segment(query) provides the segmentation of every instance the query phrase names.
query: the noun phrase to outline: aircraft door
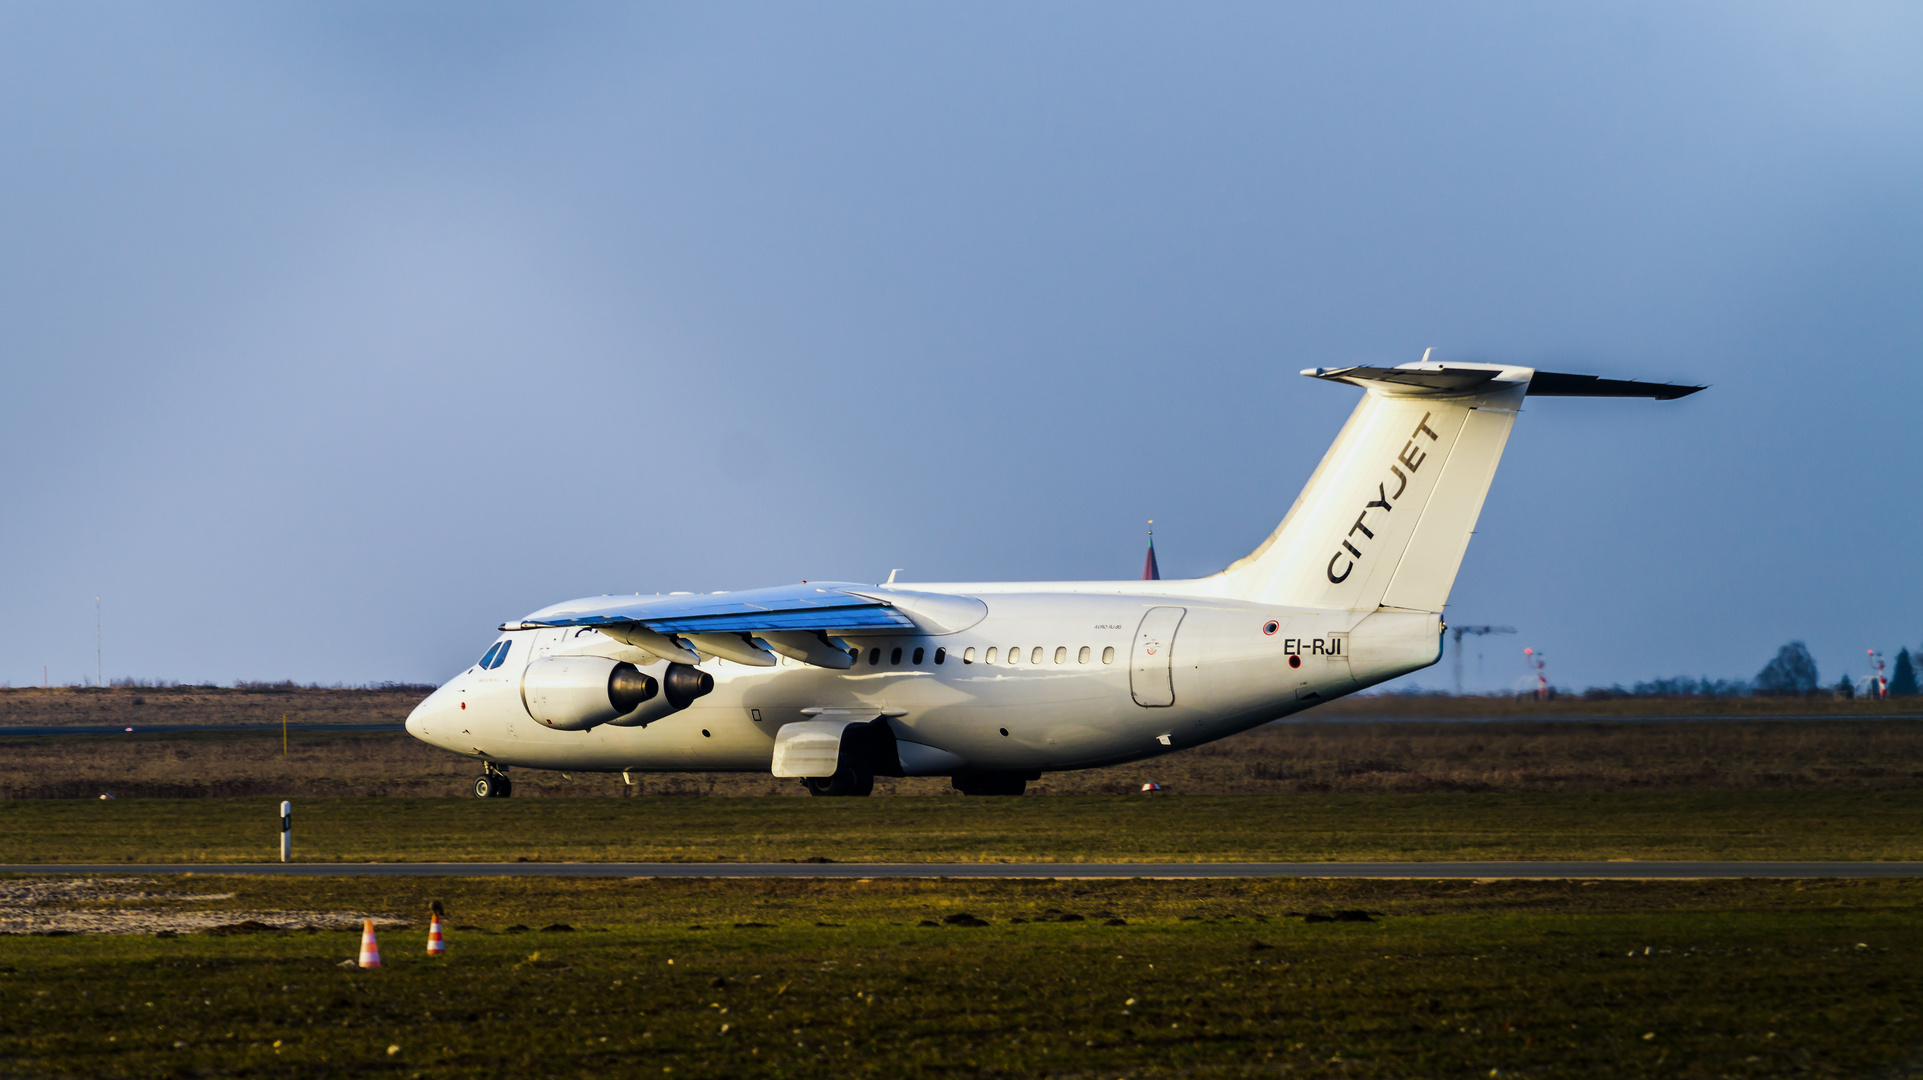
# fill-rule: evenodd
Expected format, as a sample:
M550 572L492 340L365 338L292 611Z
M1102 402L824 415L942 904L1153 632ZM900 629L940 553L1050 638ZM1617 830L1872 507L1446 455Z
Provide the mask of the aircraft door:
M1174 705L1175 697L1172 682L1172 655L1177 631L1186 611L1180 607L1153 607L1145 615L1138 629L1132 651L1130 677L1132 694L1137 704L1146 707L1164 707Z

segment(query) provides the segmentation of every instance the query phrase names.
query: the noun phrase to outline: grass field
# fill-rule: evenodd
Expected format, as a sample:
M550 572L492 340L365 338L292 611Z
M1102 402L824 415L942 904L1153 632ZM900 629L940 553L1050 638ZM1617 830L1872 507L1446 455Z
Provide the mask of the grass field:
M285 712L291 723L399 723L427 693L429 687L399 686L371 689L300 687L289 685L258 684L234 687L204 686L80 688L0 687L0 725L108 725L199 724L228 725L278 723ZM1304 716L1325 719L1427 718L1432 719L1490 718L1566 720L1570 718L1837 716L1916 716L1923 713L1923 699L1839 699L1826 694L1807 697L1662 697L1586 699L1569 693L1549 702L1504 695L1360 694L1320 706Z
M1722 720L1689 721L1547 722L1356 721L1278 724L1153 760L1107 769L1049 774L1029 789L1037 795L1122 794L1153 781L1178 794L1506 792L1620 792L1661 790L1923 789L1923 722L1907 720ZM137 731L133 734L9 737L2 742L12 767L0 773L0 799L126 797L454 795L464 792L480 768L472 760L440 751L399 732L293 731L285 755L278 731ZM638 775L639 785L626 788L618 775L515 771L516 798L643 795L803 795L800 783L760 773ZM945 778L878 780L878 795L955 795Z
M194 876L146 883L150 890L214 898L78 903L119 908L162 905L239 913L286 907L385 911L414 921L383 932L383 970L343 969L359 942L354 931L230 932L170 936L0 937L0 1074L11 1076L792 1076L1893 1077L1918 1075L1922 883L960 882L805 882L277 879ZM445 961L424 958L420 913L428 897L444 899L454 924ZM1362 911L1370 921L1306 921Z
M211 686L179 686L175 687L41 688L0 688L0 725L112 725L116 726L280 724L284 714L290 724L343 723L401 723L429 691L421 686L378 689L329 689L282 686L221 687Z
M1923 791L1784 791L1273 796L838 800L733 798L624 800L314 799L295 803L295 854L300 861L770 861L825 858L840 862L997 861L1189 861L1722 859L1726 860L1923 859ZM0 863L185 861L242 862L278 858L278 802L269 799L0 801Z

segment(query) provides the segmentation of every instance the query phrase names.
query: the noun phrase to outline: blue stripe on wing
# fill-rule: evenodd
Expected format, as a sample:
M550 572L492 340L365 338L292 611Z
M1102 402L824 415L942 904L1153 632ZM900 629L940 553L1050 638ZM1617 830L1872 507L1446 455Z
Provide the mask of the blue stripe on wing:
M913 622L890 608L876 605L868 607L845 607L811 611L767 612L754 615L742 614L643 621L648 628L664 633L742 632L765 630L823 630L885 628L914 628Z
M636 622L662 633L749 632L757 630L828 630L866 628L913 628L913 621L879 601L839 591L843 583L796 585L713 594L657 596L608 596L571 601L538 611L521 621L523 626L600 626Z

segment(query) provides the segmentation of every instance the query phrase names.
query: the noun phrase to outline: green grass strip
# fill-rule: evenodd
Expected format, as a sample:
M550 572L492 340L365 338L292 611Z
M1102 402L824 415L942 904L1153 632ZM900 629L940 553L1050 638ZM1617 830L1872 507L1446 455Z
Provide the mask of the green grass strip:
M1486 860L1538 859L1905 860L1923 858L1923 792L1805 790L1619 793L1383 794L1153 798L847 799L694 798L633 800L307 799L295 804L295 858L309 862L584 860L623 861L771 861L824 858L840 862ZM154 800L0 802L0 862L254 862L278 858L278 802L272 799Z
M288 1075L793 1077L1529 1076L1533 1077L1895 1075L1918 1060L1923 883L920 882L298 881L194 876L160 881L153 888L234 896L168 901L186 910L391 909L416 921L382 933L383 970L345 969L359 935L338 930L122 937L0 937L0 1072L25 1076ZM444 961L424 957L421 904L443 898L455 924ZM1369 922L1305 922L1301 914L1370 911ZM965 911L976 926L942 922Z

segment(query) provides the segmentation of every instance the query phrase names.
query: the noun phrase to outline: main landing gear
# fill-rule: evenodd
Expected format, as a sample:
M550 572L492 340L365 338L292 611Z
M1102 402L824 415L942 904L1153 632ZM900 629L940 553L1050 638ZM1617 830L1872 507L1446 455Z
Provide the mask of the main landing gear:
M863 797L872 795L876 775L902 776L894 735L886 717L878 717L871 722L852 724L843 729L836 771L829 776L804 778L803 783L812 796Z
M473 792L476 798L506 798L512 795L512 782L505 769L496 766L491 762L484 762L486 772L474 781Z
M839 765L835 773L829 777L805 778L803 782L812 796L868 796L872 794L875 776L873 772L845 759Z

